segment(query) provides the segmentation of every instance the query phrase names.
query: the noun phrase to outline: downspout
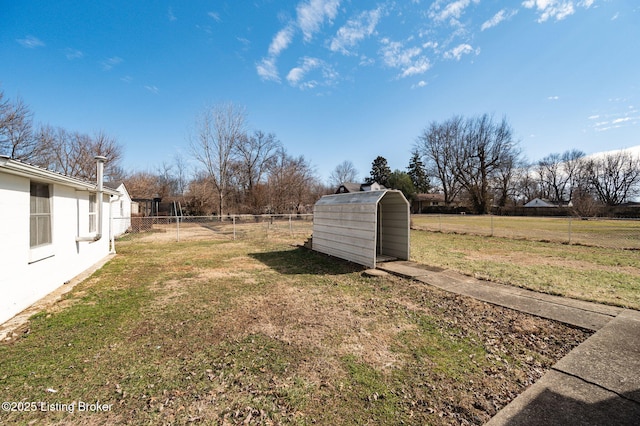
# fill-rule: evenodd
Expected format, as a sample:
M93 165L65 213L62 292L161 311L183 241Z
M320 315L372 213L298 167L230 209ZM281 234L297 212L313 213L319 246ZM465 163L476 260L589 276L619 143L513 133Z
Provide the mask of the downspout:
M103 196L103 185L104 163L107 159L105 156L95 156L97 171L97 187L96 194L97 208L96 227L97 233L93 236L80 236L76 237L76 242L94 242L100 240L102 237Z

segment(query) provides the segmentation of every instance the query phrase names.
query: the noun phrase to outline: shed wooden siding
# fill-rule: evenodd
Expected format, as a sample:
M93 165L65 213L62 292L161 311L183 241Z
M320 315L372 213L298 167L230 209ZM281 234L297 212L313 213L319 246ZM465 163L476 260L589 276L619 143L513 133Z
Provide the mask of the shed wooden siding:
M376 266L378 244L382 244L381 254L404 259L409 258L409 205L400 191L372 191L344 194L336 194L323 197L314 205L313 249L317 251L370 267ZM377 229L378 225L382 226L379 233ZM379 235L383 240L378 240Z

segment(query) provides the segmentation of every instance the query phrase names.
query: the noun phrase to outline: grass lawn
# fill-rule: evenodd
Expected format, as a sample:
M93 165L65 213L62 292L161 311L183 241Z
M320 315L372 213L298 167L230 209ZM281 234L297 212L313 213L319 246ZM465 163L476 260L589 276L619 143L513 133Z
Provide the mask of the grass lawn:
M0 411L0 424L393 424L482 424L539 377L561 357L590 335L585 331L440 291L399 277L364 277L360 267L294 246L288 240L209 240L151 243L137 235L118 242L118 256L51 307L33 317L11 340L0 343L0 388L4 401L36 402L37 411ZM444 244L445 235L413 233L413 238L435 248ZM108 409L100 412L78 412L79 402L107 404ZM413 252L428 263L444 262L447 256Z
M640 309L640 251L563 244L506 238L443 233L413 230L411 234L411 257L415 262L451 269L467 275L542 292L636 309Z
M440 232L490 236L537 241L543 241L568 244L575 244L608 248L640 250L640 220L609 220L605 219L589 220L567 217L525 217L478 215L412 215L412 223L414 228Z

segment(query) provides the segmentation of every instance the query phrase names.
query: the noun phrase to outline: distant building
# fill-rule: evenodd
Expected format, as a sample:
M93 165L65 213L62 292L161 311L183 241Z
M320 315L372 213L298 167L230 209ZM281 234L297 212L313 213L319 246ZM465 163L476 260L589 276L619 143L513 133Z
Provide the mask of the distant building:
M372 182L370 183L345 183L340 186L335 193L337 194L346 193L351 193L363 191L379 191L387 189L382 185L376 182Z
M551 208L568 207L572 207L573 205L571 201L567 203L563 203L546 199L540 198L535 198L530 201L523 206L526 208Z
M111 212L110 216L112 220L111 234L115 237L121 236L129 230L131 226L131 215L137 213L137 202L134 209L134 203L131 198L125 185L124 182L111 182L105 183L105 187L114 189L122 195L116 200L111 202Z
M456 205L451 206L447 206L444 194L436 193L421 193L415 195L412 200L411 205L411 211L414 213L419 213L439 211L444 208L451 207L455 208Z

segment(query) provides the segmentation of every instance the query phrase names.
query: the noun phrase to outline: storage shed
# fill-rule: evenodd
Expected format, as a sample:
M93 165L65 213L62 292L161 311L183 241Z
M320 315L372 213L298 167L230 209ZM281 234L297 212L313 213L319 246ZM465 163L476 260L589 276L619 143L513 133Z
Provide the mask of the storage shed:
M367 191L323 196L314 206L313 232L312 245L313 250L351 261L374 269L378 262L397 259L408 260L410 252L410 206L401 191L393 190Z

